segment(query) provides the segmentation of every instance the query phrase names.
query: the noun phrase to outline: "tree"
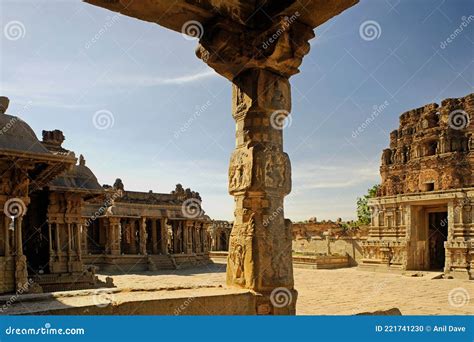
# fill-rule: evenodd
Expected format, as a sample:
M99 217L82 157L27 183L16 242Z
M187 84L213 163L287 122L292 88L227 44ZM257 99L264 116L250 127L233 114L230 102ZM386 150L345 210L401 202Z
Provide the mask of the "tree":
M357 208L358 224L362 225L366 225L370 224L371 220L371 214L370 210L368 206L368 199L376 197L377 191L380 186L381 185L374 185L372 188L368 189L368 190L367 194L362 197L357 198Z

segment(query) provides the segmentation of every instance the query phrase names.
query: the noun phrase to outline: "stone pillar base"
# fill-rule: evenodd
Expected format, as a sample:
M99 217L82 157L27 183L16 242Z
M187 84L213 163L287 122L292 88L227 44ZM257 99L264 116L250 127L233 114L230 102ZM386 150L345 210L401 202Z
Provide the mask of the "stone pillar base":
M263 294L256 294L256 311L257 315L296 315L296 304L298 293L294 288L290 290L285 288L275 288L271 293Z

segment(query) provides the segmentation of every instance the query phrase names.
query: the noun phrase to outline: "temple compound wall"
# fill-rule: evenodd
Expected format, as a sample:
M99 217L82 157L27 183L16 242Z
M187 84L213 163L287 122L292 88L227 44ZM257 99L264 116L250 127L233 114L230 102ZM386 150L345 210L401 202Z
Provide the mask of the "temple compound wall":
M93 173L86 165L83 157L76 158L74 153L63 148L64 134L59 130L43 131L43 138L40 142L32 129L18 117L6 114L9 102L8 98L0 96L0 201L4 214L0 222L0 294L15 291L19 293L81 289L107 285L99 281L95 274L97 268L124 273L141 270L174 269L185 266L209 262L207 228L210 221L202 209L200 195L179 185L169 194L146 193L125 190L121 181L117 180L113 186L101 186Z
M372 212L372 221L368 240L363 244L364 256L361 267L377 270L441 270L447 275L468 279L474 278L474 145L473 135L474 129L474 93L461 98L443 100L440 106L432 104L402 114L400 118L400 128L390 133L390 148L383 151L381 170L382 182L376 197L368 202Z
M292 247L295 263L295 257L304 257L313 256L321 258L325 256L332 257L338 256L343 257L348 257L344 267L358 265L362 258L362 242L367 239L367 227L357 227L352 229L346 230L341 219L334 221L328 220L318 221L316 217L304 222L293 223L292 228L293 236Z

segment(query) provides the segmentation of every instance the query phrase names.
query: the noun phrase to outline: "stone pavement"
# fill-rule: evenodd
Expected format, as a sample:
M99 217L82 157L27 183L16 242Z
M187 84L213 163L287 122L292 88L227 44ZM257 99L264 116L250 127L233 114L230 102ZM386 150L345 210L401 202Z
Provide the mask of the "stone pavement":
M403 315L444 315L467 314L474 315L474 281L451 279L431 279L432 275L425 273L423 277L410 277L402 275L361 271L356 268L329 270L295 269L295 286L299 293L297 305L297 315L350 315L362 312L399 308ZM115 285L121 288L189 287L198 286L225 286L225 264L212 264L189 269L173 271L148 272L132 275L112 275Z

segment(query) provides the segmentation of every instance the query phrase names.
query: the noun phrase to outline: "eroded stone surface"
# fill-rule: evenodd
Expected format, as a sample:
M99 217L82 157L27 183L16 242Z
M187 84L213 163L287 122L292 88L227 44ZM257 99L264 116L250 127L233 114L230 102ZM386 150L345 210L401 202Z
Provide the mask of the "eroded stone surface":
M390 133L390 148L384 150L382 156L381 174L382 182L376 198L372 199L369 204L372 210L372 225L367 241L363 243L364 249L363 267L374 269L397 270L420 270L439 269L452 276L468 279L474 279L474 246L473 242L474 204L474 93L461 98L443 100L440 106L431 104L406 112L400 116L400 128Z

